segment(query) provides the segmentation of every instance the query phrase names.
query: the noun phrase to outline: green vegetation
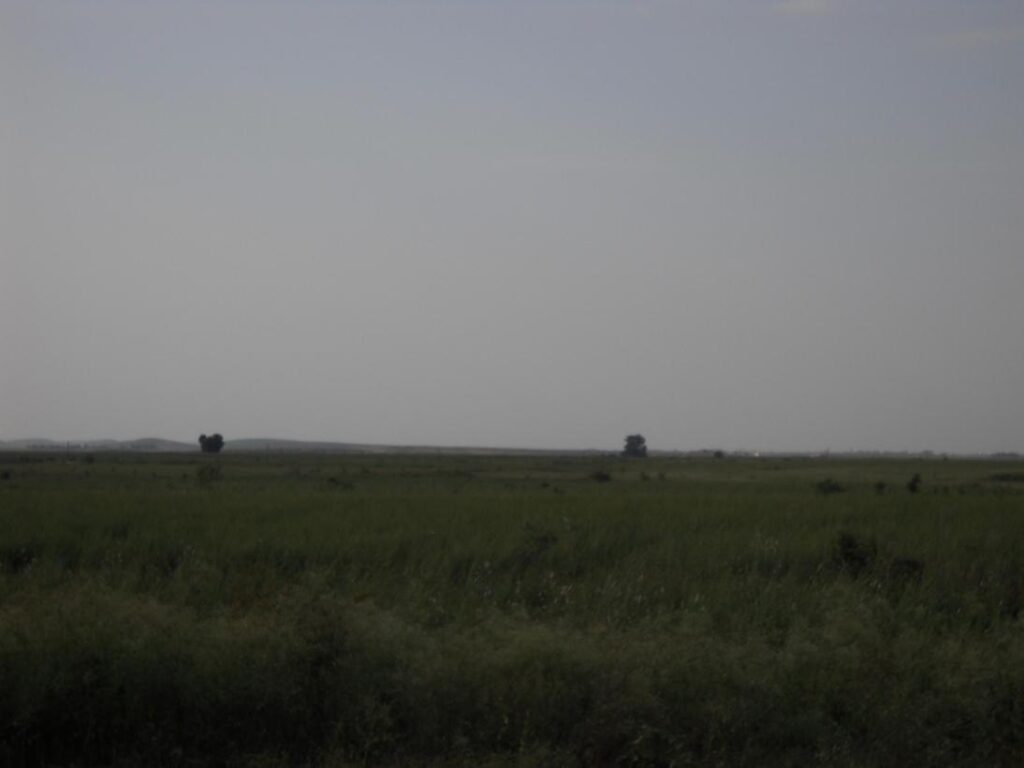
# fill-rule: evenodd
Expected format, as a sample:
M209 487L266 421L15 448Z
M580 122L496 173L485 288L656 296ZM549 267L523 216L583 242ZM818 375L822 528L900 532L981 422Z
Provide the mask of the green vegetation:
M646 439L640 434L632 434L625 437L625 445L622 453L623 457L646 458L648 454L646 443Z
M202 452L207 453L219 453L223 448L225 442L223 436L218 433L209 436L202 434L199 436L198 441Z
M0 766L243 766L466 765L991 766L1024 764L1024 637L1020 617L1024 571L1024 489L1014 462L619 458L245 455L0 456Z

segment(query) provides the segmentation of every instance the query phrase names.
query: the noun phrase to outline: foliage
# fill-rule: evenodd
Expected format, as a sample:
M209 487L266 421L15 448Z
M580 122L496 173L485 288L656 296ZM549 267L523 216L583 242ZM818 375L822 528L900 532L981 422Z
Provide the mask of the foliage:
M622 454L625 457L640 458L646 458L648 454L647 449L646 440L642 434L632 434L625 437L625 445Z
M217 432L209 436L205 434L201 434L198 440L202 452L207 453L220 453L225 443L223 436Z

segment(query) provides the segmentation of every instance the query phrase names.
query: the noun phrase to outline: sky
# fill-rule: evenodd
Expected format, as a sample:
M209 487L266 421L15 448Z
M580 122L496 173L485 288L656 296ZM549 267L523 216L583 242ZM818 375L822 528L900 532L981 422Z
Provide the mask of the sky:
M1016 0L441 0L28 2L0 0L0 439L195 438L200 433L378 443L616 449L627 433L642 432L652 449L1024 451L1024 4Z

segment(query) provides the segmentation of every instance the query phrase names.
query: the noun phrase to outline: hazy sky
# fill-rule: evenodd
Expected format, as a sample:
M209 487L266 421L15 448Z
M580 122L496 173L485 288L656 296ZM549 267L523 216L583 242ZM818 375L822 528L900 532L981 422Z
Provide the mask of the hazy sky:
M301 2L0 2L0 439L161 436L192 441L200 432L368 442L557 447L619 447L626 433L641 431L653 448L1024 450L1024 4L1018 0L545 0Z

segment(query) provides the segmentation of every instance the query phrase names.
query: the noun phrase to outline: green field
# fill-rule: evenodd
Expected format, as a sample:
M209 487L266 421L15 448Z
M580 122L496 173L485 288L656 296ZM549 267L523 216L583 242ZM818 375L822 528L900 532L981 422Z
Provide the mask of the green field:
M0 455L0 766L688 766L1008 766L1024 764L1024 465L1018 462L543 457L270 455L43 455ZM923 481L915 494L905 487L915 473Z

